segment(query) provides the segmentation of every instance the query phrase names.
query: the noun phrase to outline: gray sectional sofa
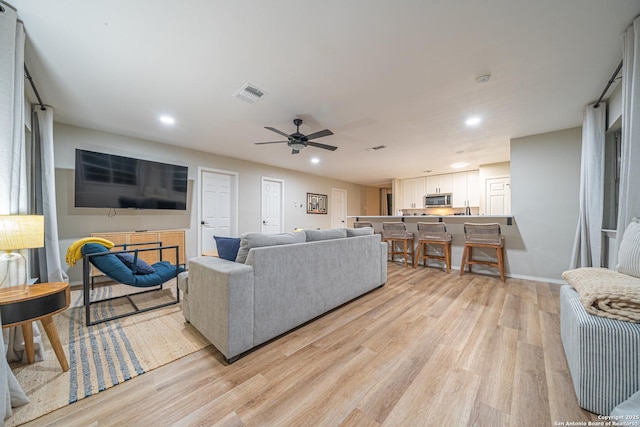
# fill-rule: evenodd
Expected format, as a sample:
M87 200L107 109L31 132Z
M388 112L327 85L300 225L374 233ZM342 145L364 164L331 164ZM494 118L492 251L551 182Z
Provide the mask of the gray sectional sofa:
M214 257L199 257L189 260L188 271L179 276L179 287L184 292L183 311L185 318L209 340L224 356L229 364L244 353L333 309L385 284L387 279L387 246L378 234L373 234L373 228L314 230L274 235L251 233L242 236L240 248L236 262ZM246 262L241 262L246 255Z

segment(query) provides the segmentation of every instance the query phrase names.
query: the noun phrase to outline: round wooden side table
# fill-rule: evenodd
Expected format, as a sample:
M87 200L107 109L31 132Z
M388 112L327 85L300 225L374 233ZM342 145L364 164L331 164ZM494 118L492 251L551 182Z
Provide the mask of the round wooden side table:
M50 282L31 285L27 287L27 292L19 295L9 295L3 296L0 291L0 313L4 328L16 326L21 326L23 333L28 362L32 364L35 359L34 355L32 322L40 320L43 326L63 371L69 371L68 363L52 316L68 308L70 304L70 293L69 284L64 282Z

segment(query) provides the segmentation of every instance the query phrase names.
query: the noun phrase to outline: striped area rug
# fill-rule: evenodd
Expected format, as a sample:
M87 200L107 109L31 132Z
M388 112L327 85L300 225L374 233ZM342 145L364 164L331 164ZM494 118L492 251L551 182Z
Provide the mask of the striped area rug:
M14 415L4 422L6 426L18 425L97 393L208 346L209 342L184 320L180 304L158 309L89 327L85 326L85 316L82 298L82 290L71 292L71 308L53 317L71 369L67 373L62 371L42 327L38 322L45 348L45 360L36 362L32 365L11 362L11 368L30 399L30 403L14 409ZM123 298L112 301L92 306L93 316L117 314L132 308ZM171 298L171 288L161 291L142 294L135 297L136 304L141 307ZM126 291L131 292L131 287L119 286L99 286L93 291L92 300L113 296Z

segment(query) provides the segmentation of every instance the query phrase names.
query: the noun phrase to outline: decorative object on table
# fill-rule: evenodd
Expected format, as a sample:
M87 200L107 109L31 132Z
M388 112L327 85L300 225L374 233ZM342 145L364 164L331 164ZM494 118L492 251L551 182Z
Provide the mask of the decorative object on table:
M0 250L7 251L0 256L0 295L19 295L27 292L28 281L27 262L23 255L14 251L24 249L39 248L44 246L44 215L0 215Z
M95 243L86 243L82 246L83 262L83 278L84 300L86 315L86 325L88 326L155 309L179 303L181 298L176 288L175 299L152 306L142 306L137 304L136 298L143 293L163 290L163 284L175 277L185 269L179 265L179 251L178 246L161 246L161 242L156 242L157 247L147 247L140 249L129 249L113 252L103 245ZM92 264L109 278L118 283L139 288L147 288L147 290L111 298L92 300L90 290L91 281L89 272ZM123 313L114 315L103 311L99 318L92 320L90 307L94 304L102 303L112 299L125 299L133 309ZM149 251L158 251L160 261L155 263L151 267L153 272L149 274L137 274L139 266L138 261L139 254ZM133 254L133 258L128 266L117 256L125 253ZM175 254L175 259L171 262L162 260L163 251ZM135 247L135 244L128 244L128 248ZM148 241L141 245L148 246ZM117 245L113 248L118 248L122 245Z
M312 193L307 193L307 214L327 214L327 195Z
M297 128L295 132L290 135L277 129L270 127L264 127L267 129L287 138L287 141L275 141L254 143L257 145L280 143L286 143L292 150L291 154L298 154L300 151L308 146L334 151L338 148L337 147L325 144L317 143L309 140L332 135L334 134L330 130L326 129L307 135L300 133L299 128L303 121L300 119L294 119L293 123Z

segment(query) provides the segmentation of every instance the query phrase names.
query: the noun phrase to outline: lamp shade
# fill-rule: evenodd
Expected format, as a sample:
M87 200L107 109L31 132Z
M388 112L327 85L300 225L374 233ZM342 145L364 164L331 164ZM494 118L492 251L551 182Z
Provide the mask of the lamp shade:
M13 250L44 247L44 216L40 215L0 215L0 250L10 251Z

